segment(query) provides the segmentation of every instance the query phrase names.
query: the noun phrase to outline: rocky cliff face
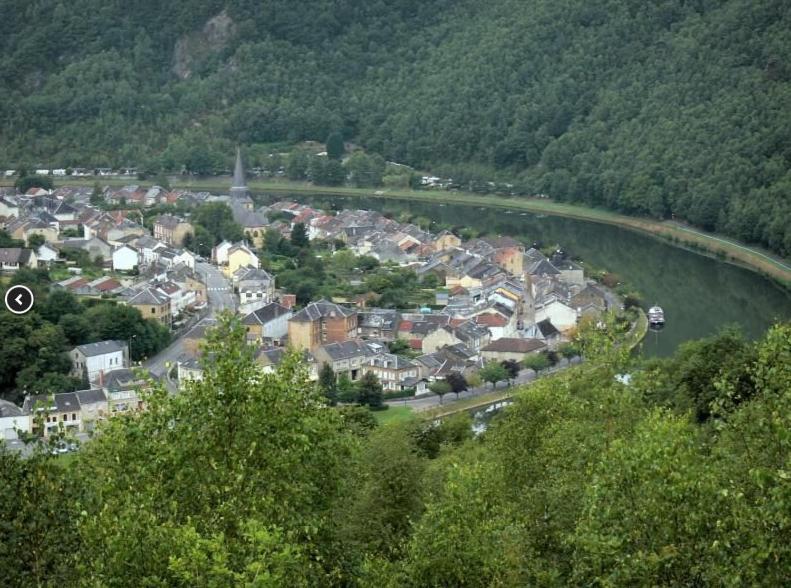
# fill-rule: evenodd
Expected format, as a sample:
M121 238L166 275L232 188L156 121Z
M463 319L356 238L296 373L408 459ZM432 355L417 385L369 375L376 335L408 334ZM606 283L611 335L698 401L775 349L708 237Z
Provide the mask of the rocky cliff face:
M201 30L182 36L176 43L174 50L172 72L181 79L186 79L191 76L196 65L212 54L221 51L236 32L236 25L227 12L223 11L207 21Z

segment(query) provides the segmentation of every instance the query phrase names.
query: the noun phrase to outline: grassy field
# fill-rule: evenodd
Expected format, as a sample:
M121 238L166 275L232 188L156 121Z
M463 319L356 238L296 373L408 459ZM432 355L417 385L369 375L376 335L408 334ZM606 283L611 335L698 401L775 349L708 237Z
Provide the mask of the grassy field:
M295 194L320 194L353 197L361 197L494 207L560 216L620 226L648 234L668 241L674 244L712 255L727 261L747 267L774 279L785 287L791 287L791 265L769 253L720 236L702 232L675 222L628 216L606 210L556 202L550 199L485 195L462 192L384 189L378 190L341 187L324 187L302 182L292 182L280 180L253 180L249 182L250 190L284 195ZM199 179L171 179L171 187L176 188L209 191L227 191L230 181L227 177ZM56 185L84 185L94 183L92 178L58 179ZM137 181L105 178L99 181L104 185L125 185ZM12 185L8 179L2 179L0 185ZM141 182L144 186L152 182Z
M390 406L388 410L380 411L376 411L373 413L380 425L381 425L393 422L402 422L410 420L415 416L411 408L407 406Z

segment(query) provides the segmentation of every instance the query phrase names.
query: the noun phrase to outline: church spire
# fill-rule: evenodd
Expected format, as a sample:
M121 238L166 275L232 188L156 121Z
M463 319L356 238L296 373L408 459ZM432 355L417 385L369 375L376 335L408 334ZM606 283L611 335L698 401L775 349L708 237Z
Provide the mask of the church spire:
M239 147L237 147L237 152L232 184L231 191L231 195L236 196L243 196L247 195L248 191L245 178L241 155L241 151Z

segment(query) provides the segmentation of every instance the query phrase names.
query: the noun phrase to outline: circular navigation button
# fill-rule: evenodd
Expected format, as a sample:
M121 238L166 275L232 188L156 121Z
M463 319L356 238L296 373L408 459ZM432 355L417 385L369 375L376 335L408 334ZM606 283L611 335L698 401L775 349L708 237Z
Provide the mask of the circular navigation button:
M34 301L34 297L32 291L27 287L23 285L16 285L9 288L5 294L5 304L8 310L15 314L23 314L27 312L33 307Z

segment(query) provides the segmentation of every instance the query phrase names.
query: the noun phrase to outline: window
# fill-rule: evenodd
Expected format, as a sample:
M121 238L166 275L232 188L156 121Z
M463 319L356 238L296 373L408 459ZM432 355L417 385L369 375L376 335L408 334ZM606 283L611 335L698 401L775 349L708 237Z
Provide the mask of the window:
M152 307L151 310L151 314L155 314L156 313L156 309Z
M76 421L77 419L77 415L78 414L74 413L72 415L72 421Z

